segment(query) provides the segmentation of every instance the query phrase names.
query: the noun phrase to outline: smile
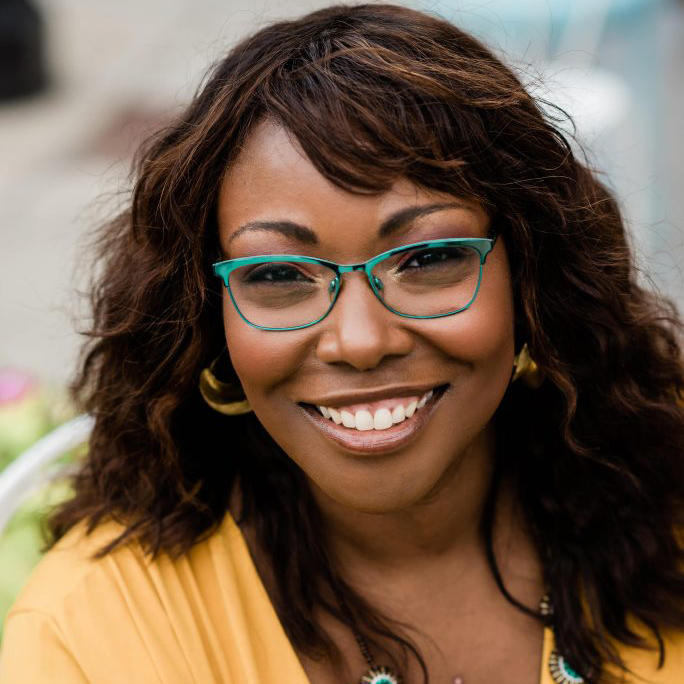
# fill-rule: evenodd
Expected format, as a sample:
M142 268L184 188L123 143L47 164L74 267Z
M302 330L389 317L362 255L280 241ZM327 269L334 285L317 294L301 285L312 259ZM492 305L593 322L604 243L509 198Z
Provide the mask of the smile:
M336 408L323 406L316 406L323 416L337 424L341 424L348 428L360 431L385 430L412 417L416 410L421 410L434 394L433 390L430 390L419 397L405 397L385 400L361 407L349 406Z
M411 396L391 397L363 403L340 403L335 406L327 406L320 404L302 403L305 414L324 435L348 451L362 455L385 454L403 447L415 439L429 421L442 396L447 392L449 385L441 385Z

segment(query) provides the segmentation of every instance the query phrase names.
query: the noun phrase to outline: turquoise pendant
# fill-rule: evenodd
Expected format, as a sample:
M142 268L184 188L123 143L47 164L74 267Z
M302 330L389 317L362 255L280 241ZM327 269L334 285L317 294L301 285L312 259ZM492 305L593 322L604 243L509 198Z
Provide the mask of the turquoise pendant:
M372 666L362 677L359 684L402 684L402 679L390 668L386 666Z
M563 656L556 651L552 651L549 660L549 667L553 681L557 684L586 684L585 679L576 672L568 663Z

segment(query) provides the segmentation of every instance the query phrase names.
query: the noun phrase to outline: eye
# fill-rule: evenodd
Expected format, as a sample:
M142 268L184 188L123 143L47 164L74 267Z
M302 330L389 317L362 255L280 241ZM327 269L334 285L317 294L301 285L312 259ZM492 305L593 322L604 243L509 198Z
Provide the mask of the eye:
M433 248L426 248L410 252L398 266L398 270L419 269L427 268L433 266L442 265L446 262L457 262L462 261L472 256L469 248L450 246L451 247Z
M291 264L284 262L272 262L259 265L246 274L245 281L248 283L282 283L305 282L311 282L311 278L301 270Z

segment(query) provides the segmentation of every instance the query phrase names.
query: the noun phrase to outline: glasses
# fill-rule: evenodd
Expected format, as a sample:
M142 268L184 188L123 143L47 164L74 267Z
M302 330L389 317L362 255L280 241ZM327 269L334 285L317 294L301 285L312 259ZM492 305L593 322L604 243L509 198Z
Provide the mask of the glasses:
M221 278L238 313L247 324L256 328L273 331L294 330L308 327L321 321L330 313L341 291L343 274L357 271L365 273L371 289L382 305L392 312L405 318L426 319L448 316L464 311L474 302L480 286L484 262L496 242L495 238L454 238L418 242L386 251L362 263L344 265L313 257L293 255L267 255L224 260L213 264L213 273Z

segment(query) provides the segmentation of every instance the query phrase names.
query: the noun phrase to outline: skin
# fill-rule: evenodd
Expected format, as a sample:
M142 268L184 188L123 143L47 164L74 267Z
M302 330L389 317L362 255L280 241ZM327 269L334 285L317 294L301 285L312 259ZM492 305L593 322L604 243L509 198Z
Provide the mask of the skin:
M275 440L306 474L328 528L331 547L349 583L384 613L416 628L411 634L428 663L432 682L450 682L457 673L469 684L498 681L504 671L508 682L538 682L542 633L540 625L510 605L496 588L485 560L478 528L491 475L495 436L491 419L510 382L514 354L512 286L504 241L499 238L485 265L482 284L474 305L457 315L425 321L400 317L384 308L372 293L362 273L346 274L338 302L325 320L307 329L273 333L248 326L239 316L226 294L223 305L226 340L231 360L255 414ZM470 201L422 188L400 178L388 192L371 195L352 194L333 185L317 171L286 131L271 121L258 124L221 184L218 211L220 241L226 258L275 253L307 254L342 263L359 262L404 243L448 237L486 237L490 219L482 207ZM406 384L449 385L423 428L411 442L389 453L371 456L355 454L329 439L306 414L300 404L337 394ZM516 512L513 495L505 487L497 511L494 539L497 556L507 587L518 598L534 608L543 593L538 560ZM334 672L329 664L299 655L311 682L356 681L365 667L349 630L325 616L319 617L347 659L348 672ZM429 213L392 236L379 237L378 226L393 213L409 207L456 202L460 205ZM272 231L240 230L247 222L292 220L316 233L315 246ZM269 571L249 529L244 532L266 585L272 590ZM403 673L408 681L421 681L413 668Z

